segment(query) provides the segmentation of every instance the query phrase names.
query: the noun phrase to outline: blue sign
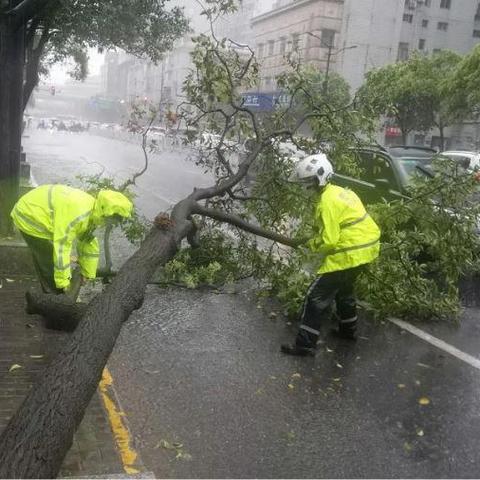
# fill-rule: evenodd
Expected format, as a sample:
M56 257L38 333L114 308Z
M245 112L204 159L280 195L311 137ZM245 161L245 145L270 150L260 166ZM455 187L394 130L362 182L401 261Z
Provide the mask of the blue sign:
M264 111L266 112L275 110L275 109L289 106L292 97L288 94L283 92L272 92L268 93L258 92L247 92L242 94L242 97L244 101L243 106L255 111Z

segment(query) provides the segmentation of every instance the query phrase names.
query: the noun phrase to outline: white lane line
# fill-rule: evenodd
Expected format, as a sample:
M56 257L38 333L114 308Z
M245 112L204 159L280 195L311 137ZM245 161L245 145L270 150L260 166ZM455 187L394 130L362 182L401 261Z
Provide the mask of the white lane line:
M399 319L393 318L388 318L388 320L403 329L444 351L466 363L475 368L480 370L480 359L472 356L433 336L414 326L409 323Z

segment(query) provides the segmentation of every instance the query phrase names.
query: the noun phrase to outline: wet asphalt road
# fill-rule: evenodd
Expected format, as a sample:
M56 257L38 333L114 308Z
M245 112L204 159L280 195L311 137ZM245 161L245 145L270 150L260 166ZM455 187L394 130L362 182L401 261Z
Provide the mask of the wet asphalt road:
M104 176L115 178L118 185L143 168L144 158L140 145L123 142L86 133L76 134L29 129L23 143L36 181L40 184L51 182L57 183L66 182L79 186L78 175L95 175L103 172ZM150 155L149 166L146 174L138 178L133 191L137 194L136 205L147 218L152 219L159 212L168 208L177 201L190 193L193 187L209 185L208 177L193 162L188 160L189 151L166 150L160 155Z
M314 477L331 478L444 478L478 478L480 473L480 452L478 446L480 435L480 372L392 325L363 321L361 338L355 345L327 337L316 359L297 359L280 355L279 344L292 336L291 328L280 315L273 320L268 318L273 306L259 308L252 292L234 295L172 289L166 291L150 287L143 309L134 314L124 328L110 363L124 407L145 463L160 477L243 478L247 477L284 478ZM478 337L479 331L475 312L462 327ZM184 445L179 451L166 449L162 441ZM420 405L420 398L428 398L429 405Z
M315 359L300 359L281 356L278 344L293 337L292 328L271 303L258 305L254 292L246 288L234 294L178 289L161 290L155 286L150 286L142 309L134 313L124 328L109 363L119 396L144 463L159 477L191 478L302 477L342 478L346 477L377 478L480 478L480 371L389 323L362 322L360 340L354 345L327 337ZM30 146L38 152L31 157L34 172L40 181L79 170L72 160L81 157L115 163L128 146L101 138L75 143L73 157L63 158L64 147L32 137ZM478 308L472 307L465 311L461 328L436 324L422 328L471 355L480 358ZM163 168L160 160L155 178L145 179L145 208L152 197L159 203L168 193L181 196L183 185L173 192L173 184L186 176L178 170L192 168L180 160L173 166ZM125 165L130 156L125 152Z

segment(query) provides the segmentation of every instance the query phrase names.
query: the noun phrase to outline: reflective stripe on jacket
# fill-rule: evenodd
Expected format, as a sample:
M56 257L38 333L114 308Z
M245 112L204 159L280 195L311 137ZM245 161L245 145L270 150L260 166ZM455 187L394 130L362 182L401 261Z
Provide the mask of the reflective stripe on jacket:
M324 189L321 195L315 211L315 228L317 232L316 236L309 241L308 245L311 250L324 256L324 260L318 271L319 274L348 269L371 262L378 257L380 248L380 229L366 211L360 199L353 191L329 184Z
M78 238L77 247L82 275L88 278L95 278L97 269L99 254L98 242L94 236L88 233L93 232L94 226L89 223L90 217L95 204L95 198L80 190L62 185L43 185L32 190L20 198L11 213L12 218L16 226L25 233L31 236L50 240L53 244L53 251L54 277L57 288L66 288L70 285L71 271L70 258L74 240Z

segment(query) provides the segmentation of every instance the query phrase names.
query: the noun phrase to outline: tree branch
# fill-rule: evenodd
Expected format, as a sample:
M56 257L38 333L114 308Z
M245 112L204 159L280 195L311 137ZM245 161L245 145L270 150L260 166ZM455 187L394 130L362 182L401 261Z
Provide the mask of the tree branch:
M43 12L47 5L52 2L56 3L58 0L23 0L16 6L10 10L5 13L6 16L11 17L13 24L14 28L17 28L26 23L35 16Z
M305 239L294 239L266 230L259 226L249 223L239 216L227 213L219 210L209 209L202 206L195 202L192 207L192 213L209 217L216 220L228 223L248 232L274 241L290 247L296 248L303 243L305 243Z

